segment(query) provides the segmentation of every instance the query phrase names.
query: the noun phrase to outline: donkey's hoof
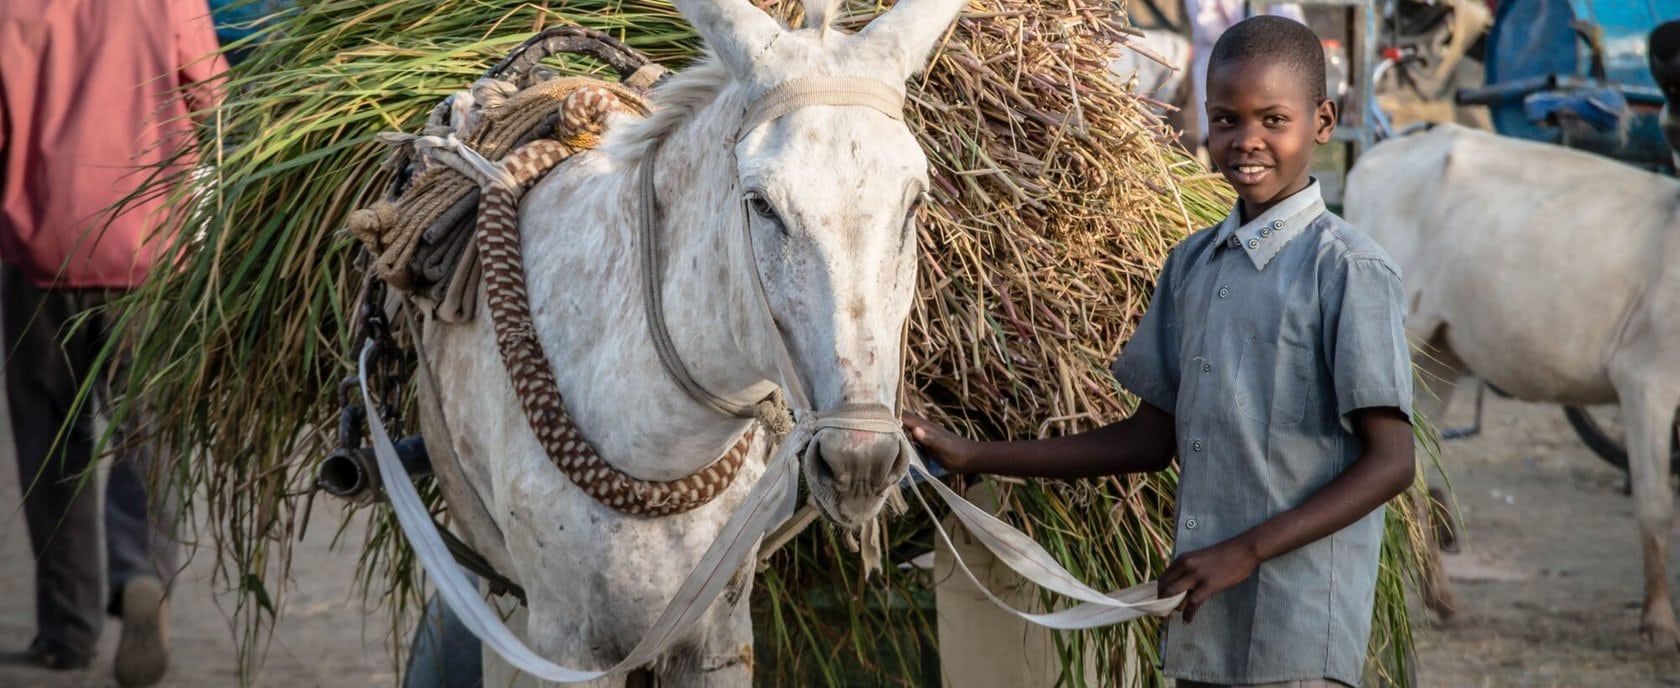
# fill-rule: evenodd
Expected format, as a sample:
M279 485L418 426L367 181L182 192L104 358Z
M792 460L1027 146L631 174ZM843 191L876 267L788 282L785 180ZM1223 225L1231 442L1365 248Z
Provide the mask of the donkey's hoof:
M1458 617L1460 612L1454 600L1438 601L1440 600L1426 600L1426 605L1435 615L1438 621L1444 623L1453 621Z
M1426 586L1423 592L1425 606L1434 613L1438 620L1442 622L1451 621L1459 615L1460 609L1458 601L1452 591L1441 586Z
M1430 508L1429 521L1439 550L1446 553L1459 553L1461 549L1457 522L1451 510L1448 506L1445 493L1438 488L1430 487L1428 491Z

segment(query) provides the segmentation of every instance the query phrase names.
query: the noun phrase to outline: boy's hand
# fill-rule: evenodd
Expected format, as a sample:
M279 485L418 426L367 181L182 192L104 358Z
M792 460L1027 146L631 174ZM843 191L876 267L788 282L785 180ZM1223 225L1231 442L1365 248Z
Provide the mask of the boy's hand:
M900 417L911 439L922 451L924 455L951 473L966 474L976 472L974 456L978 443L955 434L920 416L906 413Z
M1185 622L1190 623L1201 604L1213 596L1240 583L1254 573L1261 561L1252 547L1239 537L1181 556L1172 563L1159 579L1159 595L1164 598L1183 592L1188 593L1180 608Z

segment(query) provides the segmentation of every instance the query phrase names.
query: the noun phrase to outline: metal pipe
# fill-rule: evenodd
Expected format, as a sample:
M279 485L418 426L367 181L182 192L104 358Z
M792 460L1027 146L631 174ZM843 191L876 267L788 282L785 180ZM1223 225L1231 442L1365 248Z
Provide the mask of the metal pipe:
M316 484L327 493L362 504L369 503L378 498L382 480L376 459L369 448L337 448L319 464ZM410 479L432 474L432 470L422 436L410 436L395 443L399 458Z
M1522 98L1537 91L1576 90L1599 88L1612 88L1620 92L1631 103L1646 105L1660 105L1663 101L1660 90L1648 86L1625 84L1612 84L1578 76L1553 74L1532 77L1493 84L1484 87L1459 89L1455 95L1455 103L1461 105L1493 105Z
M424 441L423 436L416 435L399 439L395 445L400 460L410 478L415 478L432 475L432 468Z
M320 463L317 476L317 485L329 494L361 504L369 503L375 499L380 482L377 465L370 451L364 448L338 448Z

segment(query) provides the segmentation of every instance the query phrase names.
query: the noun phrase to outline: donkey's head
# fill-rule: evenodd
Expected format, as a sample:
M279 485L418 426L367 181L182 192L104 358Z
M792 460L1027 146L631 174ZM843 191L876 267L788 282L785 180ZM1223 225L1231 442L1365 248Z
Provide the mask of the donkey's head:
M790 30L745 0L678 0L677 5L692 22L729 75L728 99L743 109L742 124L732 141L746 239L737 237L739 265L755 261L741 280L761 280L766 304L749 297L743 319L757 323L740 344L768 375L779 378L773 334L779 329L797 375L817 412L860 404L895 409L902 372L902 331L914 297L917 216L928 183L927 158L899 114L907 80L919 70L967 0L904 0L855 35L827 26L834 12L820 0L807 0L807 27ZM907 459L893 435L827 428L818 433L805 453L805 473L816 502L839 525L855 526L877 514L890 487L905 475ZM803 95L787 99L790 88Z

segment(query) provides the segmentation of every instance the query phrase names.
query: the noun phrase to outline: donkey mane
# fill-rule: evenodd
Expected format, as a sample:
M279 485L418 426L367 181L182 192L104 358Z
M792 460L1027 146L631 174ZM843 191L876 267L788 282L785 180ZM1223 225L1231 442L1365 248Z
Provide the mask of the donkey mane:
M803 0L803 8L805 15L805 28L817 30L825 35L832 23L838 16L842 0Z
M648 117L621 122L609 128L603 148L611 157L633 163L639 161L654 142L660 140L687 120L696 112L712 103L732 78L722 61L708 51L704 57L653 91L651 97L657 107Z
M611 157L634 163L639 161L653 142L661 139L683 123L695 112L712 103L732 78L726 67L708 48L700 59L654 91L651 97L658 108L646 118L623 122L611 127L603 148ZM825 35L839 14L843 0L802 0L805 17L804 28L813 29Z

